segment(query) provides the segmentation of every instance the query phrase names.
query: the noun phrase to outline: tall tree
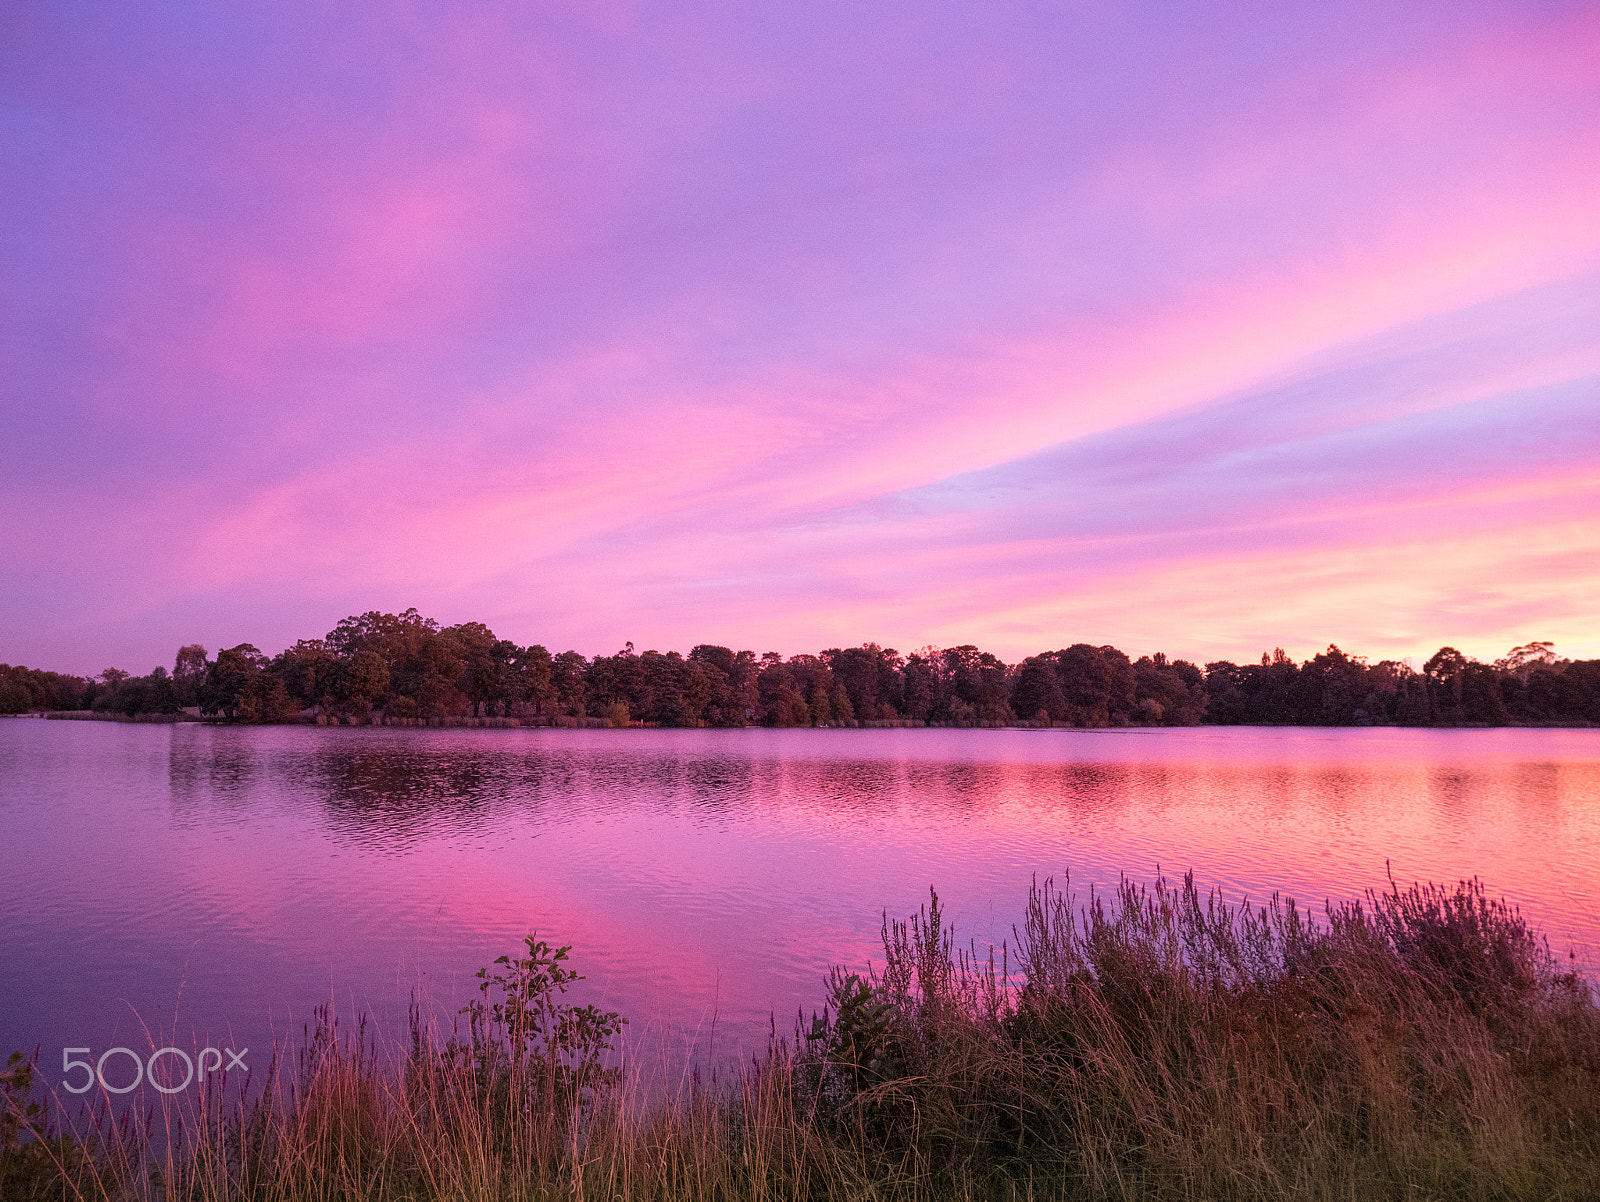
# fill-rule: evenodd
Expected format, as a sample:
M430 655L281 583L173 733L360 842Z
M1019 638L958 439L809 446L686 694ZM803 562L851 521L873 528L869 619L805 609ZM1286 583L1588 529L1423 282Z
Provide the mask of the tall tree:
M188 644L180 647L176 653L172 679L177 701L180 706L195 706L199 704L199 691L205 680L209 668L206 649L198 644Z

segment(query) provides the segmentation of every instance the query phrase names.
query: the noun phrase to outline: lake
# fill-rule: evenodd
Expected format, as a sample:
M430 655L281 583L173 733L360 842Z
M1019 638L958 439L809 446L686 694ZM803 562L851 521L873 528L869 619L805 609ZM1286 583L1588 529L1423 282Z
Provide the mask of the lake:
M273 1039L298 1034L320 1001L401 1037L411 994L450 1014L474 993L473 973L531 931L574 948L579 997L624 1012L640 1059L722 1061L821 1004L827 968L878 961L881 912L903 918L938 889L963 943L1009 940L1034 877L1068 879L1077 891L1187 870L1231 899L1281 892L1315 905L1397 881L1483 877L1593 975L1600 946L1600 731L1227 728L1105 730L399 730L387 728L229 727L6 720L0 731L0 1052L41 1049L47 1082L59 1083L63 1048L246 1047L257 1072Z

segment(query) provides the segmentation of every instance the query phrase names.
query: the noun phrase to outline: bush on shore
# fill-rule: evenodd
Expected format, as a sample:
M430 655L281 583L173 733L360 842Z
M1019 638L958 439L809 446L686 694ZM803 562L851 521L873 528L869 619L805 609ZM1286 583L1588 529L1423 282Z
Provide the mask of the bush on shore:
M936 897L907 923L885 921L882 971L831 975L829 1007L805 1029L719 1084L694 1083L670 1098L649 1100L601 1065L618 1017L559 1003L564 959L541 944L489 977L466 1042L433 1038L419 1020L401 1069L385 1068L366 1040L323 1025L283 1087L226 1115L216 1108L190 1116L189 1141L148 1176L122 1136L91 1145L62 1138L7 1085L0 1191L6 1197L124 1198L141 1194L171 1199L916 1199L969 1198L1200 1199L1589 1199L1600 1197L1600 1012L1592 987L1478 882L1393 889L1313 915L1276 896L1264 907L1231 907L1184 882L1123 886L1079 909L1048 882L1033 890L1015 952L956 948Z

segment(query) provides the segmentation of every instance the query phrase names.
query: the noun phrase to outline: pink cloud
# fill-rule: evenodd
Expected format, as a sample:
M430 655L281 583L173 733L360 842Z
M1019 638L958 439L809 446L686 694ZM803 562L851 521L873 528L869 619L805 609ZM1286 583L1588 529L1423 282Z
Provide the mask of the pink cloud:
M1456 616L1488 645L1547 621L1577 637L1594 510L1592 463L1567 444L1496 470L1472 448L1515 427L1461 414L1513 413L1531 391L1581 385L1600 368L1596 340L1571 331L1600 250L1600 96L1592 72L1600 19L1587 10L1429 18L1279 16L1246 30L1172 13L1169 43L1133 19L1022 30L854 18L857 37L623 5L534 13L508 6L436 18L358 6L335 14L220 18L157 37L111 22L80 38L58 23L35 22L14 87L39 116L6 163L26 168L12 235L22 267L3 291L10 455L0 491L20 659L67 655L76 636L156 652L186 620L228 629L283 600L261 643L322 631L347 610L410 604L512 624L514 637L602 650L638 633L667 645L708 638L800 650L833 641L984 641L1013 655L1076 637L1219 649L1248 653L1277 612L1280 642L1321 637L1338 612L1292 588L1341 599L1351 642L1465 637L1421 624ZM1267 576L1258 616L1219 627L1252 563ZM1318 591L1314 562L1356 560L1370 548L1369 579ZM1082 447L1167 428L1091 472ZM1431 437L1463 462L1454 471L1407 472ZM1053 492L1030 483L1058 451L1079 475ZM1230 416L1240 397L1258 395L1262 439ZM1570 399L1543 401L1579 440L1587 433ZM1425 547L1454 547L1457 567L1434 563ZM1522 579L1535 562L1560 579Z

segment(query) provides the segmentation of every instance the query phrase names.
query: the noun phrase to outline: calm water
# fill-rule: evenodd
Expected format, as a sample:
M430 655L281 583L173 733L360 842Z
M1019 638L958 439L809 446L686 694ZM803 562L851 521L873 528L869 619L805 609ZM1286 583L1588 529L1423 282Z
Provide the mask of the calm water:
M817 1006L828 965L876 959L881 911L904 917L937 885L962 939L1007 939L1035 873L1088 886L1187 870L1234 898L1278 890L1315 903L1383 884L1387 860L1400 880L1483 876L1594 972L1600 941L1600 731L1190 730L1154 731L473 731L165 726L17 720L0 722L0 1049L40 1049L52 1085L65 1047L248 1045L253 1067L274 1037L297 1032L320 1000L368 1012L397 1034L414 989L448 1012L472 992L472 973L531 929L575 948L584 996L630 1014L641 1049L692 1041L700 1058L759 1044L773 1014L786 1031L798 1006Z

